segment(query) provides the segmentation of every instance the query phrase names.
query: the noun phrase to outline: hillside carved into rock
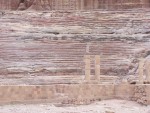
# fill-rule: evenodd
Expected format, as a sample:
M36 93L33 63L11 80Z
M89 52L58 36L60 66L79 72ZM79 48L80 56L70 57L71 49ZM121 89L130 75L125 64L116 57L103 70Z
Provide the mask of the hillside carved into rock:
M39 76L51 76L55 75L60 76L79 76L84 75L84 55L101 55L101 74L104 75L121 76L119 77L128 76L136 76L138 67L139 59L144 57L148 63L149 62L150 46L149 42L150 40L150 23L150 16L149 9L139 10L141 9L133 9L135 10L111 11L47 11L43 12L25 11L10 11L1 12L0 17L0 71L1 77L16 77ZM94 69L93 64L91 65ZM94 73L93 69L92 73Z

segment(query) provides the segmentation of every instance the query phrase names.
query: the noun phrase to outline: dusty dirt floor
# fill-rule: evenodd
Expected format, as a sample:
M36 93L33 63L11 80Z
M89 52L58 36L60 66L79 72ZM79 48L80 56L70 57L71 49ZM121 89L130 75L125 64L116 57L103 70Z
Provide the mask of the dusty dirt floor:
M92 104L88 105L73 106L61 107L57 107L51 104L46 103L42 104L24 104L6 105L0 106L0 113L150 113L150 106L147 106L141 105L131 101L121 100L106 100L104 101L96 102Z

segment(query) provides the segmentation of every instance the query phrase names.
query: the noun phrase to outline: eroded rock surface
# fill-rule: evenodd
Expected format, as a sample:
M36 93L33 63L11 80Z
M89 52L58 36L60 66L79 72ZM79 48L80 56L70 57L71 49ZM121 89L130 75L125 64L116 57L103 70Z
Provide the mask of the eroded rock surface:
M150 16L149 9L138 10L137 8L133 10L115 11L72 11L59 11L35 12L31 11L15 12L2 12L0 15L0 61L1 63L0 68L0 72L1 76L8 77L12 77L33 76L38 75L42 76L59 75L84 75L84 63L83 59L85 54L94 55L101 55L101 74L106 75L124 76L129 75L137 76L138 68L139 58L146 58L147 62L149 60L150 46L150 29L149 31L150 26L149 22L150 20ZM91 72L94 73L94 70Z
M26 9L43 10L83 10L104 9L120 9L137 8L146 8L150 6L150 2L147 0L124 0L120 1L112 0L60 0L62 1L58 0L1 0L0 3L0 10L15 10L19 9L20 5L25 4L23 5L27 7L23 9L26 10Z

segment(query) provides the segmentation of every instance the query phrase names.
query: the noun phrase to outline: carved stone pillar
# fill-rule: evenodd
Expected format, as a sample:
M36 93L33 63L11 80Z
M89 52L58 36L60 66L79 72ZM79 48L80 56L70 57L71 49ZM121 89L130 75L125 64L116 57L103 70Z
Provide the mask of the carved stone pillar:
M99 81L100 77L100 55L95 55L95 79Z
M85 66L85 79L86 81L90 81L91 69L90 63L91 65L90 60L90 55L86 55L84 56Z
M144 64L144 59L140 59L138 71L139 73L139 84L143 84L144 80L143 76Z

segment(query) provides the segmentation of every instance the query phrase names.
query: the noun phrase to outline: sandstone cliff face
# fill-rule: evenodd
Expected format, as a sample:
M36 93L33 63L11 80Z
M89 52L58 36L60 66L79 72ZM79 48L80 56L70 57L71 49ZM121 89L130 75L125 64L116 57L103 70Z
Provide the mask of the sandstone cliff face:
M88 54L91 55L101 55L101 74L106 75L124 76L129 75L136 75L139 61L139 58L146 58L146 62L149 61L150 47L150 37L149 33L150 23L149 25L150 17L149 10L127 10L125 11L108 11L76 12L63 12L58 11L52 12L6 12L3 14L1 14L0 21L0 74L15 77L13 76L42 75L49 75L47 76L56 75L84 75L84 55ZM92 70L92 75L94 72Z

